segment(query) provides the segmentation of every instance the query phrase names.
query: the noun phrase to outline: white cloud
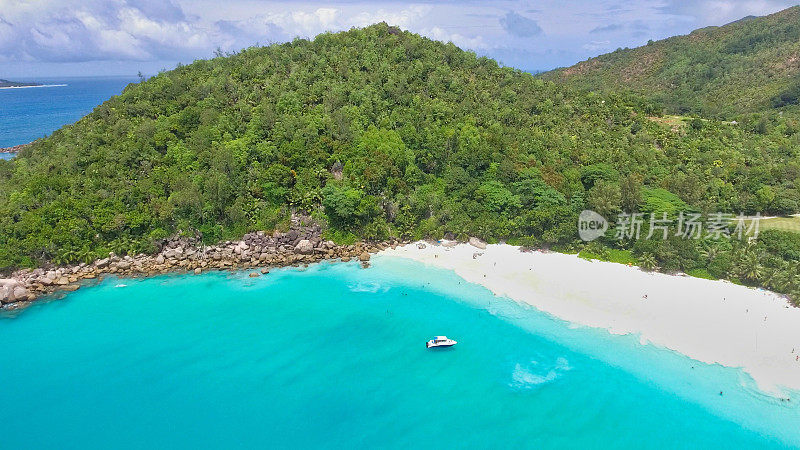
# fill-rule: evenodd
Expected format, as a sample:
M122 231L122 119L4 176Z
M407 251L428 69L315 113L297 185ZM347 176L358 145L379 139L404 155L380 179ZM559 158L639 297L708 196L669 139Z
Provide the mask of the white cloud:
M611 43L611 41L607 40L601 41L592 41L588 43L583 45L582 48L593 52L600 51L604 51L608 50Z
M499 3L470 1L464 2L422 0L418 3L354 0L335 2L272 0L49 0L26 1L0 0L0 61L17 65L93 61L130 61L131 67L144 67L153 62L188 62L196 58L210 56L216 47L231 51L252 45L286 41L298 36L309 38L326 31L337 31L366 26L383 21L420 34L510 62L524 69L544 69L558 65L566 65L614 48L641 45L648 39L659 39L709 25L720 25L747 15L764 15L791 5L791 0L646 0L622 3L617 0L537 0L533 9L529 0L505 0Z
M516 37L531 37L536 36L542 33L542 29L535 20L529 18L516 13L510 10L504 17L500 18L500 23L507 32Z
M39 1L39 8L31 8L32 2L19 3L0 0L0 17L3 21L3 30L0 39L0 52L10 60L65 61L84 61L108 59L125 60L149 60L161 57L183 57L188 55L207 54L207 48L211 43L205 30L200 23L185 20L180 9L169 1L147 0L115 0L108 2L89 0L76 5L64 0ZM151 16L153 11L165 13L166 17ZM9 38L7 30L10 26L14 38Z
M414 26L419 20L432 13L435 9L430 5L409 5L408 7L398 10L380 9L374 12L370 11L364 11L351 17L351 26L363 27L380 22L384 22L404 28L408 28Z
M422 30L422 33L430 38L444 42L451 42L457 46L464 48L476 50L485 50L490 48L482 36L469 37L456 33L450 33L438 27L434 27L429 30Z

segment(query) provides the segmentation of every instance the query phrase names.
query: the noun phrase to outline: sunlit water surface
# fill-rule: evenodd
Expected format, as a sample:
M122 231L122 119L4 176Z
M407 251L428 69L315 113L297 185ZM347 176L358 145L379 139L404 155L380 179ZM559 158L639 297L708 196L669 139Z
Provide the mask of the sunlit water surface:
M575 327L540 312L497 297L447 271L428 268L407 260L378 256L369 270L354 263L321 263L306 269L278 269L263 277L249 279L248 272L161 276L147 279L112 279L0 320L0 447L5 449L66 448L452 448L785 448L800 444L800 414L796 405L758 392L741 371L697 363L671 351L640 345L636 336L612 336L601 330ZM457 347L439 351L425 349L425 341L438 333L459 340Z

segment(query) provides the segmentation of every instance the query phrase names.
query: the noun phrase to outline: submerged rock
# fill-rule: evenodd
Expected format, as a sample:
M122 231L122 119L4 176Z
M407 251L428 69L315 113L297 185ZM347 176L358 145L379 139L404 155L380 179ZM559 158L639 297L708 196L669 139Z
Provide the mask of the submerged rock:
M359 261L368 268L372 253L388 248L393 243L360 243L340 246L321 237L322 229L309 218L297 221L293 216L291 229L284 233L277 230L273 233L255 232L246 234L242 240L221 242L212 246L203 246L196 240L181 238L173 238L162 241L157 246L159 252L154 254L119 257L113 254L89 264L80 264L50 269L19 270L7 279L0 278L0 307L7 309L17 309L25 306L38 296L49 294L63 297L68 292L80 289L80 280L99 278L105 273L114 273L121 277L143 275L151 276L176 270L197 274L216 269L250 269L249 277L255 278L270 273L266 266L304 265L326 259L341 258L342 262Z
M3 306L3 309L9 311L16 311L21 310L31 305L31 301L19 301L21 302L16 302L7 304Z

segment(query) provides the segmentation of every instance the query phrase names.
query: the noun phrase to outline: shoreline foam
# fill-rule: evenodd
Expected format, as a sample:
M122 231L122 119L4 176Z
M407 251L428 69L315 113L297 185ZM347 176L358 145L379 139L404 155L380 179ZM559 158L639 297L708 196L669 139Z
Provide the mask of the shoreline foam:
M0 87L0 89L18 89L37 88L58 87L63 87L68 85L66 84L47 84L43 85L39 85L21 86L10 86Z
M638 334L641 341L670 349L702 362L740 368L752 377L761 390L778 394L782 388L800 391L800 309L789 306L785 298L772 292L740 286L729 282L647 272L620 264L584 260L574 255L544 252L521 252L519 247L502 244L481 249L465 244L454 246L428 245L420 249L416 243L382 251L381 255L407 258L453 271L467 281L482 285L494 293L531 306L574 324L605 329L614 334Z
M0 278L0 310L18 310L26 308L39 298L62 291L74 291L80 288L84 280L92 280L111 274L130 277L149 276L172 272L194 271L195 275L207 270L255 269L268 270L268 267L280 267L317 262L326 259L359 260L366 265L372 253L397 245L395 241L374 243L358 243L351 245L337 245L333 242L322 239L321 228L308 217L298 215L292 217L291 229L285 233L276 231L269 233L262 231L248 233L238 241L227 241L209 246L204 245L196 238L185 238L177 236L163 241L158 253L119 257L112 252L107 258L68 266L18 270L12 273L10 278ZM260 276L260 271L254 271L251 276Z

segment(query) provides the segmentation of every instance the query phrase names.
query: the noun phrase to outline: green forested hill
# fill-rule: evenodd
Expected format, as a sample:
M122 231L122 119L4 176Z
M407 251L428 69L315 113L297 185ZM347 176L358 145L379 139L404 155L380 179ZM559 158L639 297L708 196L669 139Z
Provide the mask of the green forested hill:
M742 114L789 108L794 110L800 102L800 5L768 16L742 20L720 27L710 27L697 30L688 35L673 37L632 49L623 49L582 62L574 66L543 74L544 78L584 89L620 92L628 90L643 94L675 114L693 113L714 117L733 119Z
M16 159L0 162L0 269L100 258L112 250L119 254L149 251L160 240L177 232L200 233L207 242L236 237L250 230L284 226L292 209L306 210L328 226L327 234L334 240L436 237L449 233L459 238L474 235L487 239L508 239L525 244L577 249L576 214L588 207L612 217L622 210L669 211L685 207L700 211L785 213L799 210L800 136L795 129L756 134L726 123L700 120L678 125L654 116L652 108L621 96L584 93L561 87L446 44L383 25L254 49L181 67L128 87L84 118L25 148ZM636 257L670 270L708 269L710 274L759 283L762 279L745 273L745 255L761 257L765 273L777 272L784 292L798 243L776 231L773 238L755 248L736 243L720 243L713 259L702 257L700 243L676 240L642 243L607 241L607 245L631 249Z

